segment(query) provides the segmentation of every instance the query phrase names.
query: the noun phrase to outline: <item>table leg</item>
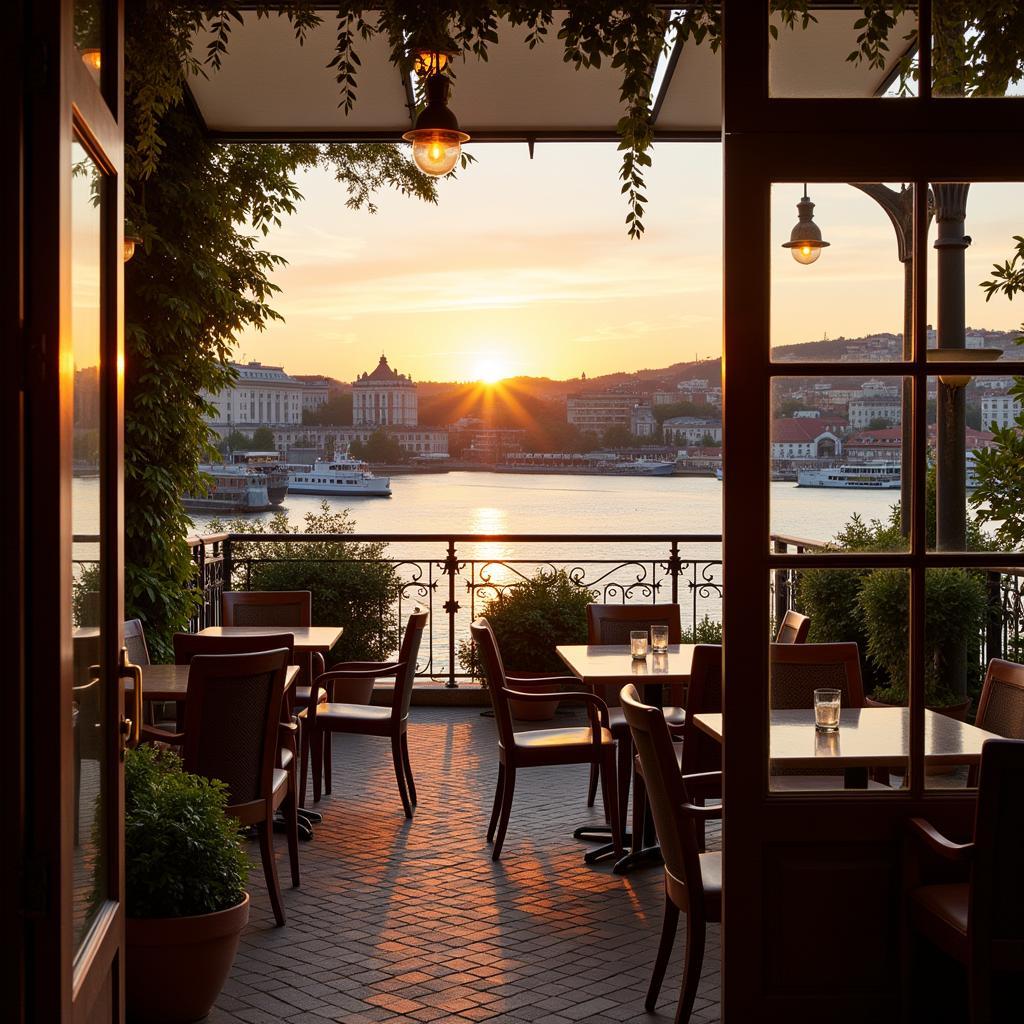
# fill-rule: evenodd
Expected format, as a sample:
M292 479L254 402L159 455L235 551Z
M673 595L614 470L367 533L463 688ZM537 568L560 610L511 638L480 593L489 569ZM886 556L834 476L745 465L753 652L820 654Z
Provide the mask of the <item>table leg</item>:
M844 769L844 788L849 789L868 789L868 777L869 773L867 767L848 767Z

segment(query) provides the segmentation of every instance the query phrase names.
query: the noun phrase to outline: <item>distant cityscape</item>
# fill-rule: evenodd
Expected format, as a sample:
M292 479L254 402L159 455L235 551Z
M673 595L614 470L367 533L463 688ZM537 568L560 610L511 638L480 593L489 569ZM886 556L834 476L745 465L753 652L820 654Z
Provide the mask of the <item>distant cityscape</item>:
M458 466L518 470L592 467L600 453L614 453L623 458L672 461L677 473L709 474L721 468L722 421L719 359L679 364L662 369L562 381L519 377L493 385L415 381L391 366L383 353L376 366L347 383L322 375L288 374L284 367L252 362L234 364L237 376L234 386L217 394L203 394L213 410L206 420L224 450L266 447L294 464L346 453L369 462L416 470ZM898 461L902 438L899 379L885 376L885 362L900 358L903 338L893 333L853 339L829 339L774 349L775 361L878 362L878 376L866 378L777 377L770 437L776 477L793 480L801 469L871 461ZM967 453L993 444L991 429L1014 425L1022 405L1010 392L1017 367L1004 358L994 363L992 375L972 380L967 389ZM969 330L967 348L1015 349L1015 332Z

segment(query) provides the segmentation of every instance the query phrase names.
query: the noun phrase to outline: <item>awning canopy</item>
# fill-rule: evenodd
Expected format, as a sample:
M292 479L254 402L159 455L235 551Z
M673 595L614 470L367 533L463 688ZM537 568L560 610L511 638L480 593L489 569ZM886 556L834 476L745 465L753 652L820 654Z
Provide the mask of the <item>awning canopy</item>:
M412 124L415 106L412 84L389 59L389 42L382 35L358 42L357 102L348 114L338 105L339 89L329 64L335 52L335 13L324 9L323 20L299 46L288 18L279 14L260 19L251 11L231 32L221 69L190 80L190 91L210 133L217 137L241 140L397 140ZM499 43L489 45L487 61L458 57L451 103L462 127L478 141L515 140L616 140L615 126L623 112L620 96L620 71L607 65L578 71L563 59L563 47L553 29L544 43L530 50L525 42L526 30L504 24L499 27ZM890 59L884 70L846 60L857 44L859 9L834 4L814 12L817 21L806 28L780 29L771 54L771 90L775 96L871 97L885 91L893 79L916 19L908 15L899 19L890 38ZM703 45L674 43L658 69L652 115L656 139L701 140L721 137L721 55ZM203 61L209 37L200 34L194 41L193 54Z

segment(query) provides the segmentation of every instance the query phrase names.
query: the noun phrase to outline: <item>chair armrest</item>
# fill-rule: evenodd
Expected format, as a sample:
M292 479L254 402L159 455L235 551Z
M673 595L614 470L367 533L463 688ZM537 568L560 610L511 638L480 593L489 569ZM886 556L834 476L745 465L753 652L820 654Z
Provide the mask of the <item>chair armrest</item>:
M609 721L607 704L603 700L592 693L584 691L548 691L540 693L529 693L502 687L502 691L510 698L527 702L562 701L583 703L587 705L594 734L594 742L599 745L600 741L599 727L609 728Z
M171 732L155 727L142 724L140 731L140 743L145 743L160 742L178 746L183 745L185 736L184 732Z
M506 674L505 679L506 684L513 684L517 687L527 687L540 685L549 686L553 685L564 686L569 683L578 683L577 677L564 675L558 676L531 676L527 677L510 674Z
M312 668L314 675L322 674L326 668L325 658L323 653L317 651L312 653L311 658Z
M911 838L918 841L930 852L948 862L956 864L969 864L973 856L974 850L974 843L968 843L960 844L951 842L929 823L924 819L915 817L908 821L908 832Z
M684 803L680 805L680 810L688 816L703 821L722 818L723 808L721 804L707 806L688 803Z
M405 662L353 662L344 664L321 673L317 678L317 685L323 680L373 678L379 675L395 675L405 667Z
M711 791L712 795L716 794L720 796L722 788L723 773L719 771L710 771L712 772L696 773L682 776L683 784L687 790L698 794Z

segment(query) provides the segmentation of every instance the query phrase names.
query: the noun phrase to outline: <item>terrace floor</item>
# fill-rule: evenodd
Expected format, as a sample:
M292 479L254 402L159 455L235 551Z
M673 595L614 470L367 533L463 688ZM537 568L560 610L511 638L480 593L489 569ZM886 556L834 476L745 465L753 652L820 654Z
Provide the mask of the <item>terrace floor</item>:
M420 801L414 819L407 823L402 814L386 739L335 736L334 791L317 806L326 815L312 842L301 845L302 888L289 889L284 837L276 837L288 925L275 929L259 866L252 874L252 914L230 978L209 1020L213 1024L328 1021L521 1022L616 1024L673 1020L686 930L681 927L657 1014L645 1013L643 1001L657 944L663 901L661 868L647 868L619 878L607 866L587 867L582 860L588 845L571 838L574 827L600 818L600 811L586 809L587 768L574 766L521 772L501 863L492 864L485 834L496 779L497 747L494 722L475 709L413 707L410 734L411 759ZM719 927L712 924L693 1022L719 1021ZM717 824L708 836L710 848L719 848Z

